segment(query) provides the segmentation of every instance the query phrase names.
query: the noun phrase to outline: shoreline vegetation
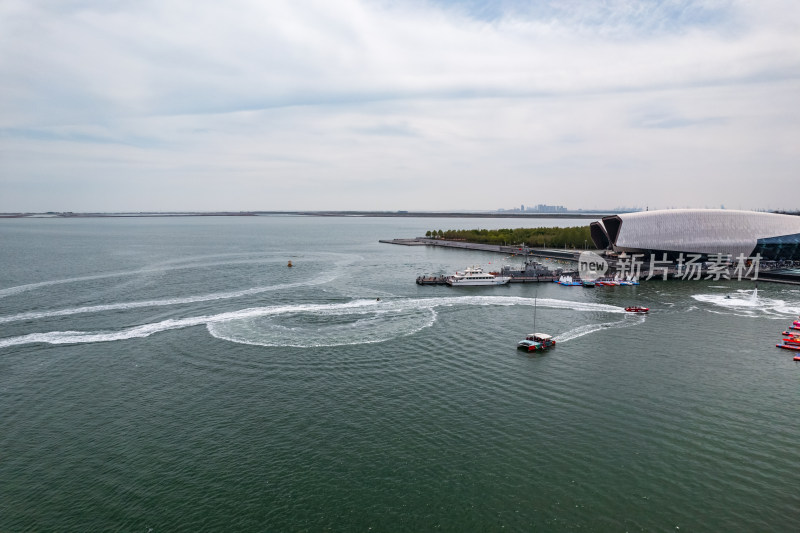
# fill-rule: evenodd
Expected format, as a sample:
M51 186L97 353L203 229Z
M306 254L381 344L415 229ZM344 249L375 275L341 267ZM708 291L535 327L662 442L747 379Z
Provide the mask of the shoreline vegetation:
M503 229L489 230L485 229L455 230L430 230L426 232L426 237L431 238L482 244L503 245L524 245L530 247L552 247L582 249L590 244L594 246L591 239L589 226L560 228L554 227Z

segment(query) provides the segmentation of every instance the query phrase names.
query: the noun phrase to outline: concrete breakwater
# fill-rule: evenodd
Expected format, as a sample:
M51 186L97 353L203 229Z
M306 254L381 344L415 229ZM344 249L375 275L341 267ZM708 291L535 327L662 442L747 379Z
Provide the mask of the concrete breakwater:
M382 243L410 246L422 246L422 245L454 248L522 256L577 261L581 251L531 248L524 246L481 244L459 241L418 237L411 239L402 239L378 240Z

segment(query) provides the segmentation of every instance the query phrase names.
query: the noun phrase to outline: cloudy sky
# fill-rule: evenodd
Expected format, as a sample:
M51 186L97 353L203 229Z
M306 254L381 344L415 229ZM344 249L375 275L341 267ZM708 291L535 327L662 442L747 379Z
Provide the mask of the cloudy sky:
M0 5L0 211L280 210L311 209L413 210L509 208L521 204L561 204L572 208L659 207L799 208L800 157L800 3L794 0L536 1L510 0L225 0L1 0Z

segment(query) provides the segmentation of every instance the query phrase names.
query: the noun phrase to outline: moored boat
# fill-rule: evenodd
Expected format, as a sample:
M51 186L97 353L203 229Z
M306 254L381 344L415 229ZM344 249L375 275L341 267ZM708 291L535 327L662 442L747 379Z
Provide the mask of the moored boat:
M447 278L447 284L451 286L482 286L506 284L512 279L506 276L500 276L484 272L482 268L477 266L465 268L465 272L456 272L456 274Z
M800 351L800 344L787 344L783 343L785 344L776 344L776 347L795 351Z

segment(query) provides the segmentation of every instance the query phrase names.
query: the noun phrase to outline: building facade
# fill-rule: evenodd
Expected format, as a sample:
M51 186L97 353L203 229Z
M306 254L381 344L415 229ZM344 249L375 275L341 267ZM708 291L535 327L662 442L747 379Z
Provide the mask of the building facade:
M800 216L747 211L716 209L673 209L620 214L606 217L590 225L592 239L597 248L613 250L617 252L653 254L667 254L670 259L675 259L681 254L700 254L706 257L713 254L752 257L759 253L764 260L800 260Z

